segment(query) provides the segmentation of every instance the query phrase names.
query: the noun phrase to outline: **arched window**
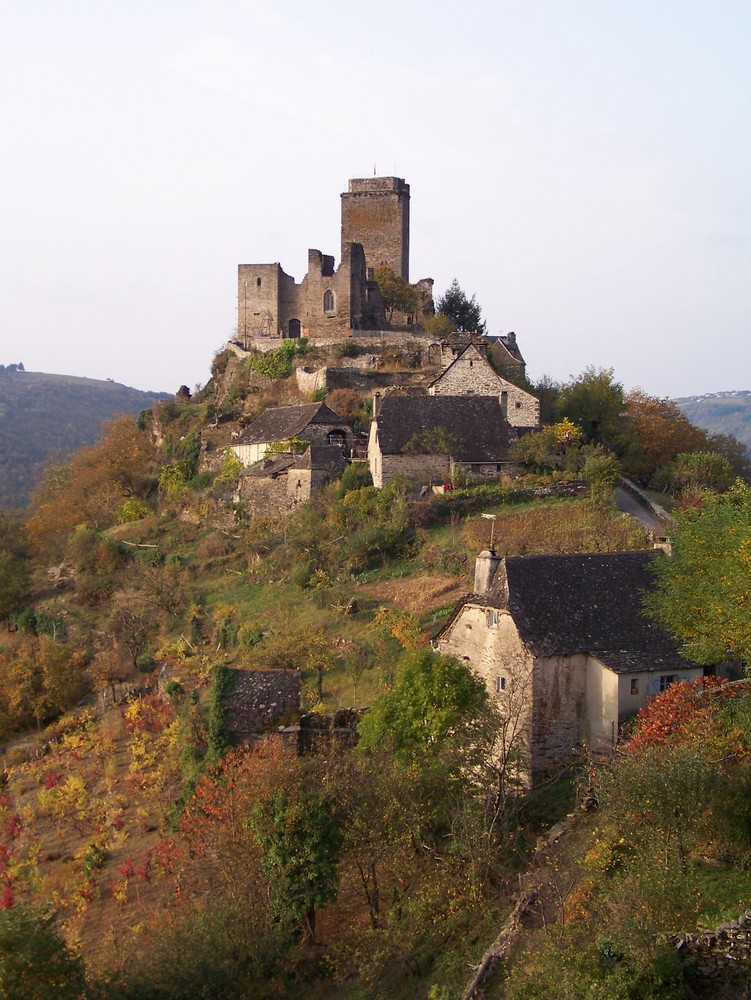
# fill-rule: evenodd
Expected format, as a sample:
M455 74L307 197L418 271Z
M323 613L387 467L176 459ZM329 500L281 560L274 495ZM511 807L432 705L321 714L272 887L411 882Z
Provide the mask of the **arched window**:
M327 289L324 294L323 306L324 312L331 313L335 311L335 301L333 292L329 289Z

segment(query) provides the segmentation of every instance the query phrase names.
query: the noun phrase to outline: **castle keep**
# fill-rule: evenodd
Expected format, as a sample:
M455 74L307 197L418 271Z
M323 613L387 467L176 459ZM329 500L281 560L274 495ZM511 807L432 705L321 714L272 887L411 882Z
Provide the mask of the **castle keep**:
M241 264L238 268L238 340L246 346L256 338L347 337L351 330L365 327L376 328L385 326L383 303L374 275L375 268L385 264L408 281L409 269L409 186L403 179L394 177L374 177L349 180L348 191L341 195L341 262L336 268L334 257L309 248L307 273L299 284L278 264ZM418 282L423 309L432 307L432 278ZM406 317L411 324L415 317Z

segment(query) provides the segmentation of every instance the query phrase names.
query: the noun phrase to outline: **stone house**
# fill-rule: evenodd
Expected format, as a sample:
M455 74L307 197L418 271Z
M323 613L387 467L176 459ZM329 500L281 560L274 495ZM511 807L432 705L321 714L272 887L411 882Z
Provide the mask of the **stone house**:
M656 551L553 556L548 555L501 558L487 550L477 560L475 592L461 602L435 642L439 652L462 659L485 683L501 714L503 729L499 739L505 752L512 753L528 782L585 746L597 751L615 745L621 723L645 705L648 699L678 681L700 678L711 670L686 660L669 634L644 614L641 604L642 595L652 585L651 561L667 557Z
M270 513L287 514L319 492L332 480L340 478L347 463L341 448L334 445L312 445L302 454L285 453L269 458L265 458L250 468L244 470L240 475L236 502L242 502L250 515L254 517L266 516Z
M247 468L265 457L269 445L294 439L306 440L313 444L339 447L344 455L349 455L353 442L353 432L350 424L322 402L272 408L268 409L232 443L231 450Z
M503 415L510 425L521 430L538 430L540 426L540 404L536 397L498 374L488 360L482 346L476 343L469 343L458 349L449 344L442 345L442 361L444 366L441 374L430 383L428 391L431 396L495 396L499 401Z
M492 396L407 396L389 395L382 399L376 394L368 444L368 460L374 486L381 488L395 476L402 476L421 484L439 484L449 482L459 471L473 478L494 478L513 468L507 457L510 446L516 438L516 433L505 418L499 400Z

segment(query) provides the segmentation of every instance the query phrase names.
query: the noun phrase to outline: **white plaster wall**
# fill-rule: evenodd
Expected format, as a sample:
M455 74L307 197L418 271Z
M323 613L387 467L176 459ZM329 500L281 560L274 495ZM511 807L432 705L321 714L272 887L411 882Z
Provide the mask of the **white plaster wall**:
M530 752L530 738L532 718L532 659L523 644L511 616L506 612L467 603L438 643L439 651L444 655L453 656L463 662L484 682L489 695L499 712L499 749L503 755L513 753L516 773L528 775L531 769Z
M614 745L618 735L619 709L622 686L620 682L623 678L603 665L597 658L589 656L587 660L586 669L588 742L593 749Z
M269 446L268 442L257 444L235 444L231 445L231 450L243 464L246 468L252 466L263 458Z

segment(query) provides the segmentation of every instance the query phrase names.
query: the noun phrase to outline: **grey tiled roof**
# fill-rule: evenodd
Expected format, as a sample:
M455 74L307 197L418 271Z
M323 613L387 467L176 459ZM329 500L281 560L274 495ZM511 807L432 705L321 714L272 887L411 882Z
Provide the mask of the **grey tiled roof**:
M491 607L507 607L526 646L535 657L584 653L595 656L616 672L630 672L638 670L683 670L698 666L679 655L677 643L661 626L647 617L642 609L642 597L653 584L652 561L665 556L650 551L555 556L549 555L508 557L500 566L490 593L479 601ZM506 603L503 572L504 563L509 597Z
M299 715L300 705L301 675L298 670L234 670L234 688L227 701L227 730L237 736L247 733L257 733L271 730L282 724L288 724Z
M348 423L323 402L273 408L267 409L259 418L236 439L235 444L258 444L273 441L283 441L298 435L311 424L330 424L344 429L349 427Z
M425 396L413 397L387 396L382 399L376 420L380 449L383 454L402 454L409 443L415 436L432 429L442 428L457 441L456 445L450 456L456 461L473 463L504 461L515 435L502 413L499 401L494 397L444 396Z

